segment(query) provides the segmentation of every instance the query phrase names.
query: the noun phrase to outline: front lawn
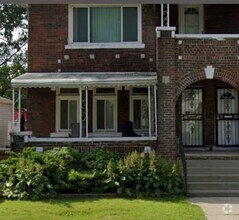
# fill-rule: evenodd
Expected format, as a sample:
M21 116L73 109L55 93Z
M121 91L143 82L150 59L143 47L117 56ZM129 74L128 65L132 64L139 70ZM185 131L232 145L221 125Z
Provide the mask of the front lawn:
M37 202L25 201L10 201L0 200L0 219L15 220L36 220L41 219L48 220L46 219L55 220L69 219L90 220L98 219L105 220L140 220L138 219L147 220L203 220L206 218L200 208L187 202L184 198L156 199L141 199L103 198L91 198L89 199L77 199L65 200L61 199L55 200L49 200Z

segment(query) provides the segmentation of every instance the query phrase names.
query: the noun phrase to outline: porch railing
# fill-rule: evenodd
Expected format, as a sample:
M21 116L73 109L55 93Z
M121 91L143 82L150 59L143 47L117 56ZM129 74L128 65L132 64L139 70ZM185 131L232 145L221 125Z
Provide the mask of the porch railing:
M181 161L183 177L184 188L187 195L187 165L185 153L181 138L178 138L179 154Z

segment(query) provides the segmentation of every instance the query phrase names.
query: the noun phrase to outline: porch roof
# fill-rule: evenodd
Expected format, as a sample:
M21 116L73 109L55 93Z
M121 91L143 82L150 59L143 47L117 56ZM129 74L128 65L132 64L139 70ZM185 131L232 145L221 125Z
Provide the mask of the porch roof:
M17 87L24 88L36 88L59 87L70 87L91 86L99 87L104 86L134 86L149 85L153 85L157 84L157 72L62 72L58 73L50 72L46 72L44 73L26 73L22 75L11 80L12 87L17 88Z

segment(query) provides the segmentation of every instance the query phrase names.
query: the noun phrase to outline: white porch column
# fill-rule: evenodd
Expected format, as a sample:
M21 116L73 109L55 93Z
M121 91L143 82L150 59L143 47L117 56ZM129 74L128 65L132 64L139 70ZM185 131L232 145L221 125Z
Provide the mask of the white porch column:
M149 127L149 136L152 136L152 132L151 121L151 96L150 89L150 85L148 85L148 113Z
M88 88L86 85L85 91L85 95L86 101L85 103L86 107L85 109L86 113L85 111L86 117L86 138L88 138Z
M18 91L18 131L21 131L21 124L20 126L21 122L21 88L19 88Z
M80 115L80 119L79 124L80 122L80 129L79 127L80 132L79 130L80 134L80 138L82 138L82 88L79 88L80 103L78 104L80 105L79 109Z
M15 116L15 90L13 87L12 92L12 131L14 131L14 124L15 120L13 119L15 119L14 114Z
M157 136L157 88L155 84L154 87L154 105L155 119L155 136Z

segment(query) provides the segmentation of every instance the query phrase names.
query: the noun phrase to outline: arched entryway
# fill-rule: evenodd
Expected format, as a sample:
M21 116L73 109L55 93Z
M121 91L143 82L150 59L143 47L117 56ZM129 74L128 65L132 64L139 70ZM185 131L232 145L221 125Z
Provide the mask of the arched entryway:
M180 95L177 103L178 115L178 124L177 128L178 134L181 138L183 145L189 147L206 147L210 146L227 147L239 147L239 102L238 93L235 88L226 83L216 80L202 80L188 86Z

